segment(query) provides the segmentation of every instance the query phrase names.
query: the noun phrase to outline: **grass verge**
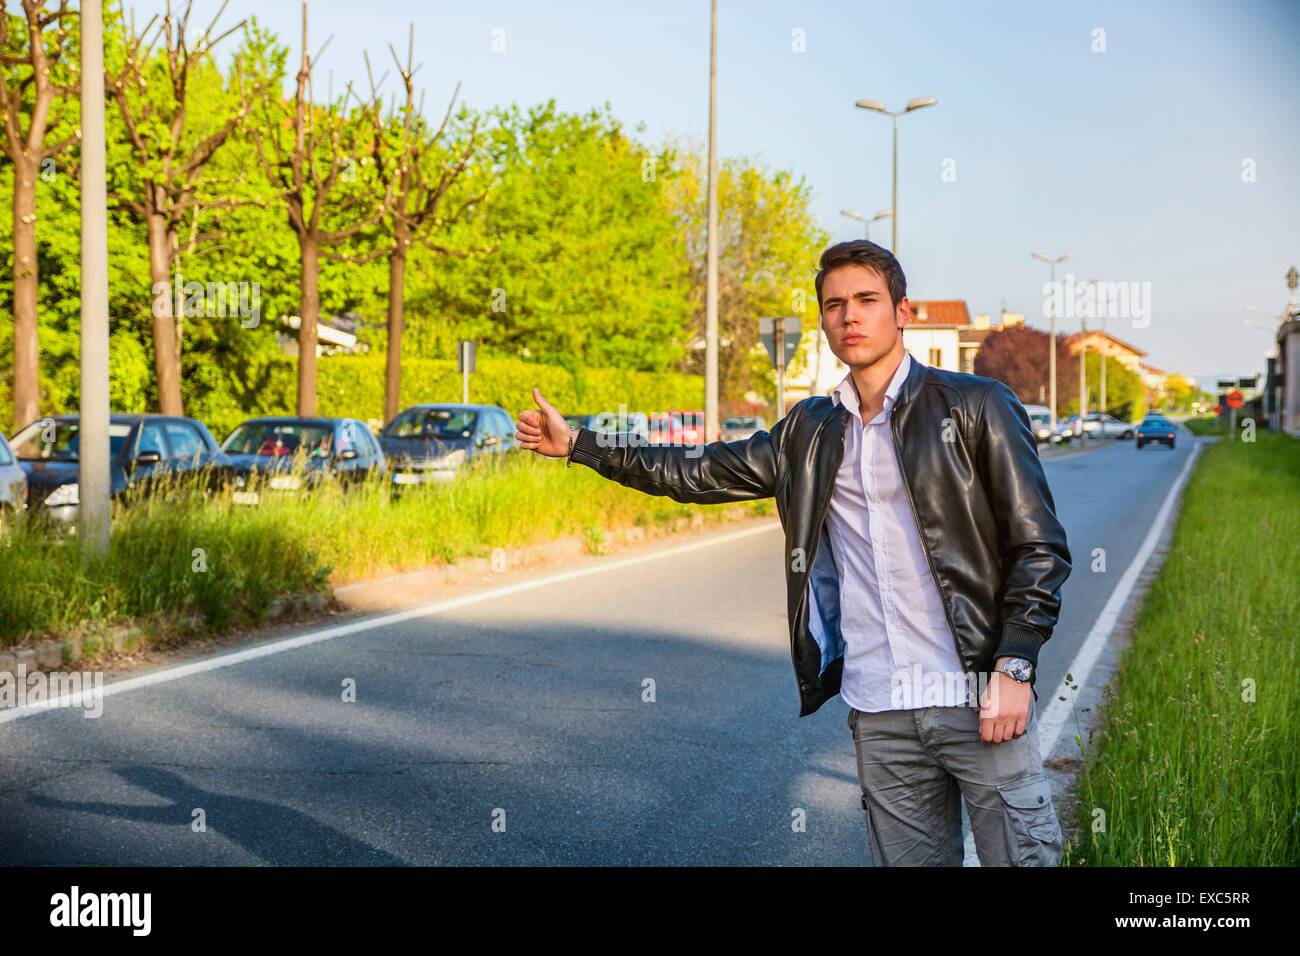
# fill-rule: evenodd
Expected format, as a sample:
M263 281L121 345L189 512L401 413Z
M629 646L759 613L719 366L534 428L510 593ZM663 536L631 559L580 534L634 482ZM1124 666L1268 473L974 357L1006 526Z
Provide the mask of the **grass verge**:
M707 523L721 522L736 511L757 516L775 513L770 499L731 505L688 505L634 491L601 477L586 467L565 468L563 463L528 454L490 468L471 468L453 482L407 490L395 499L387 483L375 481L344 492L330 484L309 494L261 490L259 505L235 505L228 494L193 502L150 500L114 510L111 553L108 560L83 559L76 537L57 538L22 525L0 540L0 647L17 644L27 637L54 638L72 635L87 621L109 624L141 619L198 616L210 631L260 621L274 597L336 583L474 557L489 557L496 548L518 548L574 535L593 553L603 552L604 532L638 525L672 528L679 519L698 515Z
M1108 698L1097 750L1085 755L1076 820L1080 837L1066 850L1064 865L1167 866L1293 866L1300 862L1300 691L1300 487L1300 441L1262 432L1256 442L1217 442L1207 448L1187 487L1170 550L1141 607L1118 678Z

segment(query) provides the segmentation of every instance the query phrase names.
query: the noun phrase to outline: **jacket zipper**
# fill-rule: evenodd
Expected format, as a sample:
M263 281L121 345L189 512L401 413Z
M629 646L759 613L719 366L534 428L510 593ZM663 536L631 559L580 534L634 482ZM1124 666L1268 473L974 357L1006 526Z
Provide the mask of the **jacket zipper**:
M954 625L949 606L948 598L936 575L932 558L916 510L908 476L902 462L902 456L896 453L899 446L895 415L891 413L890 420L891 434L894 440L895 452L899 465L899 469L921 545L926 557L932 580L940 597L959 663L964 667L965 663L957 637L957 630Z

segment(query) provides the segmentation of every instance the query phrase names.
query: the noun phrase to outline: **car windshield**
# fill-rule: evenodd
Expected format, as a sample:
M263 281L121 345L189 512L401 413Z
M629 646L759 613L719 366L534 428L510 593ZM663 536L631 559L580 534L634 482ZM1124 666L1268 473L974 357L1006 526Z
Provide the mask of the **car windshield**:
M224 442L222 448L228 454L276 457L300 454L315 458L327 457L332 454L334 431L331 425L290 422L252 422L239 425Z
M613 412L602 412L595 416L595 421L591 427L594 432L605 433L630 432L648 428L649 422L644 413L632 412L622 416Z
M74 421L45 419L31 423L15 435L11 444L18 458L25 461L46 460L78 461L79 457L79 424ZM110 458L117 459L131 432L131 425L122 423L109 423Z
M727 429L737 429L745 427L744 419L738 418L728 418L723 423L722 428Z
M1167 419L1159 417L1148 417L1141 423L1146 426L1165 427L1171 427L1171 422Z
M1048 414L1042 413L1031 413L1029 417L1032 423L1036 425L1047 425L1049 422L1049 418Z
M437 408L420 408L416 407L403 412L384 429L382 435L391 438L416 438L457 439L471 437L478 414L472 410Z

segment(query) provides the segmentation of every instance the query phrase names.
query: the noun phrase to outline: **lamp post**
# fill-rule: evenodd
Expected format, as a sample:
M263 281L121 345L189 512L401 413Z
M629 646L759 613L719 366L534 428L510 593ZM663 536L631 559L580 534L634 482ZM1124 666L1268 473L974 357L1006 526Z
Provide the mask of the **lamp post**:
M891 250L896 257L898 253L897 230L897 204L898 162L897 156L898 116L919 109L935 105L938 99L931 96L911 99L902 111L892 112L888 110L877 100L858 100L855 105L859 108L875 111L893 117L893 171L892 210L893 214Z
M893 217L893 209L886 209L878 212L870 219L868 219L856 211L848 210L841 210L841 214L845 216L861 222L865 225L865 238L870 242L870 227L871 223L887 217Z
M1050 391L1049 406L1049 427L1054 437L1057 425L1056 410L1057 397L1056 392L1056 352L1055 329L1055 268L1056 264L1074 257L1073 253L1064 254L1054 259L1048 257L1043 254L1034 252L1031 256L1049 264L1052 286L1050 304L1049 374L1049 387Z

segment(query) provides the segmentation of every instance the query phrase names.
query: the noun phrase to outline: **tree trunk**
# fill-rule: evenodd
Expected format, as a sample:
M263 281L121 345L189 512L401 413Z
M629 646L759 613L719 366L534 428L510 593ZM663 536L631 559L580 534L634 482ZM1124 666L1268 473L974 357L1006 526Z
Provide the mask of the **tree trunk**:
M179 416L183 414L176 343L176 320L174 314L174 300L185 301L183 287L180 291L172 289L170 237L166 218L159 210L153 190L160 188L150 184L150 210L147 227L151 281L154 294L152 302L152 334L159 409L162 414Z
M400 410L401 341L404 309L404 277L407 249L407 228L399 219L394 228L394 247L389 259L389 284L384 419L386 424L396 417Z
M39 165L25 156L13 165L13 310L14 332L13 389L13 411L15 427L21 427L39 418L40 406L37 294L38 276L36 241L36 198L35 183Z
M303 417L312 417L316 415L317 395L316 352L318 337L317 327L319 318L319 278L318 247L315 239L300 235L301 282L297 414Z

